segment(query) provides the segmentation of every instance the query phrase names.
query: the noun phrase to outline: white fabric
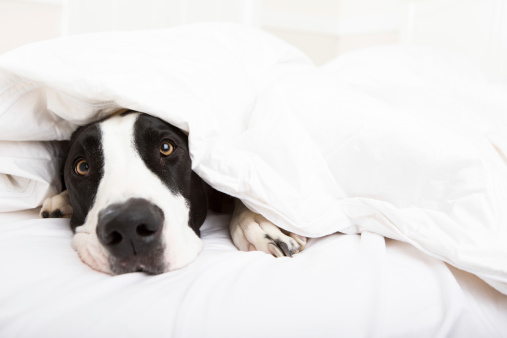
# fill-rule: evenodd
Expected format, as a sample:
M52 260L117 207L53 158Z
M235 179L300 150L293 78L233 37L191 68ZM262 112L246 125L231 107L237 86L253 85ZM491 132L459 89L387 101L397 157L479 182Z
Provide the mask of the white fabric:
M0 214L0 337L298 337L505 337L507 330L507 296L500 294L473 275L451 268L443 262L422 253L408 244L391 240L366 232L361 235L333 235L318 239L310 239L304 253L291 258L276 258L260 252L238 252L231 242L227 230L228 217L211 215L202 229L203 251L195 262L181 270L156 276L134 273L112 277L95 271L82 263L69 245L72 235L65 219L36 219L38 210Z
M30 142L0 141L0 212L6 212L33 208L39 205L47 197L53 196L61 191L61 178L59 174L61 171L61 167L65 154L63 145L56 142Z
M1 84L0 102L5 102L0 113L0 133L2 140L17 141L67 139L75 126L106 116L120 107L143 111L160 117L189 132L193 169L216 188L242 199L249 208L262 214L283 228L310 237L319 237L340 231L351 234L367 231L410 243L427 253L477 275L502 292L507 293L507 173L504 153L507 148L507 90L505 86L488 84L474 72L470 74L449 58L424 50L377 49L349 55L319 70L299 51L260 31L233 25L201 24L164 30L84 35L31 45L0 56Z

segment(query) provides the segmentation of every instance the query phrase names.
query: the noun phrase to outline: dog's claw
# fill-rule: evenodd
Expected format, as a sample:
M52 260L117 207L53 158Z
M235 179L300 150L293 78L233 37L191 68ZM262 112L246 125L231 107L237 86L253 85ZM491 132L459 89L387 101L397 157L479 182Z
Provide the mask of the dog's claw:
M287 243L280 241L276 242L275 242L278 246L279 247L280 247L284 254L284 256L292 257L291 251L288 246Z
M59 209L52 211L50 215L50 218L63 218L64 216L61 210Z
M292 233L291 232L290 237L291 237L300 245L299 252L302 251L303 251L306 246L307 240L306 238L296 234Z
M43 204L40 213L40 218L62 218L71 217L73 210L70 204L67 190L60 194L46 199Z
M284 255L285 254L281 251L279 247L272 243L269 243L268 245L268 249L273 256L276 257L283 257Z

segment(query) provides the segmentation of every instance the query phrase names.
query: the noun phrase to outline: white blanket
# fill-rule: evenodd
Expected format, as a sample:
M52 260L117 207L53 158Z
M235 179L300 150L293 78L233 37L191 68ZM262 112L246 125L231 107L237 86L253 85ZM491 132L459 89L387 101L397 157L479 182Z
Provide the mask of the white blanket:
M319 70L299 51L260 31L227 24L200 24L164 30L83 35L30 45L0 56L0 142L68 139L74 127L106 116L121 107L147 112L188 131L194 170L215 188L242 199L246 205L285 229L310 237L319 237L340 231L349 234L367 231L411 243L422 251L478 276L503 293L507 293L507 173L505 153L507 149L507 90L505 86L490 84L452 58L423 49L380 48L348 55ZM12 180L1 178L8 188L15 189ZM9 199L7 195L1 195L0 206ZM46 177L44 182L56 181Z

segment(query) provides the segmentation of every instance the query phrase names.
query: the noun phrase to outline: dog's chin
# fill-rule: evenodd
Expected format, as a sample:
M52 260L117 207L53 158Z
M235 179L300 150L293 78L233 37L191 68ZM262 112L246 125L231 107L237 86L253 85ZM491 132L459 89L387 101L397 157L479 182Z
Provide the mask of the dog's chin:
M118 275L130 273L141 272L150 275L157 275L181 269L192 263L197 258L198 254L197 252L194 259L188 260L184 262L179 262L179 264L171 264L164 261L163 257L158 259L153 257L142 259L144 258L131 258L127 259L113 258L109 258L107 264L96 264L99 262L95 259L90 259L90 255L79 255L82 261L91 268L97 271L111 275Z
M171 264L164 261L162 257L159 259L150 258L146 259L139 258L121 259L110 259L109 268L105 272L114 275L126 274L127 273L142 272L151 275L157 275L177 270L185 267L190 264L196 259L198 254L196 254L194 259L183 262L179 264Z
M118 261L120 262L110 264L110 268L111 274L116 275L124 274L128 273L141 272L145 273L149 275L156 275L164 273L169 271L168 265L163 263L149 262L143 263L139 262L135 262L131 263L124 261Z
M168 253L161 248L152 254L140 257L136 256L125 258L112 257L97 241L93 240L93 237L86 233L79 232L74 235L72 244L82 262L97 271L111 275L117 275L136 272L142 272L151 275L156 275L180 269L187 266L195 260L201 251L202 246L200 245L191 251L187 251L185 255L174 257L168 257Z
M125 258L121 258L110 256L108 261L109 265L105 272L114 275L137 272L142 272L151 275L156 275L181 269L187 266L196 260L202 248L201 240L194 249L183 252L176 250L167 250L162 247L153 250L150 254L141 256L133 256Z

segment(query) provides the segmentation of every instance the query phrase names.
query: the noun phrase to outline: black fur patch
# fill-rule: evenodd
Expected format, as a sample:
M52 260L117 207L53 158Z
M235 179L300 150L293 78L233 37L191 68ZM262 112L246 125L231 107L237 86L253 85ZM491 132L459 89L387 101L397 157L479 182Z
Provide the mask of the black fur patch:
M188 139L187 135L177 128L157 118L142 113L137 119L134 126L134 131L135 146L138 151L140 156L148 168L161 179L171 192L175 194L180 194L186 199L189 209L189 225L199 237L200 235L199 229L206 217L207 211L207 206L206 185L199 176L192 171L188 145ZM174 148L173 152L168 156L162 156L160 152L160 146L163 142L170 142Z
M72 136L68 155L64 169L64 174L65 184L69 193L70 204L73 208L73 214L71 218L70 223L72 230L83 224L89 211L93 205L99 184L103 176L104 160L103 152L101 144L102 135L98 124L101 121L77 129ZM84 159L88 162L89 168L87 175L82 176L75 172L75 164L82 159Z

